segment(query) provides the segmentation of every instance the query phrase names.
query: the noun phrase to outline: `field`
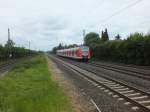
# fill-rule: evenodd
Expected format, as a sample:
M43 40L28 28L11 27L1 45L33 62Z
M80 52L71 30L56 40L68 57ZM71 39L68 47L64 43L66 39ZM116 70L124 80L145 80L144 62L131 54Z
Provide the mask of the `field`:
M16 66L3 77L0 77L0 112L72 112L73 110L71 105L69 99L58 86L58 84L51 79L51 74L49 73L47 63L45 58L43 55L39 55L29 60L25 60Z

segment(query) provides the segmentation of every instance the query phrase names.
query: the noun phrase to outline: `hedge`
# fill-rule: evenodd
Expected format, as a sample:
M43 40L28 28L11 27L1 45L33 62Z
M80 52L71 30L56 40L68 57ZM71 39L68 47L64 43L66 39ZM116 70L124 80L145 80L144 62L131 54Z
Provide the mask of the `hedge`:
M150 35L145 35L137 33L130 35L127 39L123 40L112 40L101 43L95 46L90 46L91 48L91 52L93 57L100 59L105 60L127 63L128 64L145 65L150 65Z

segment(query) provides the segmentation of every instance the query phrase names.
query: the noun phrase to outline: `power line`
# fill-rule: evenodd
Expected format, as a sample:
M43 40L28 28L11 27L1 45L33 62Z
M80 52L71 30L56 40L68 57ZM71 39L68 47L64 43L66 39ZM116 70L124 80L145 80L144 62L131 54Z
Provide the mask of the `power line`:
M142 1L144 0L138 0L134 2L119 10L111 15L105 19L100 22L106 22L112 18L113 17L119 14L125 10L130 8L136 5Z

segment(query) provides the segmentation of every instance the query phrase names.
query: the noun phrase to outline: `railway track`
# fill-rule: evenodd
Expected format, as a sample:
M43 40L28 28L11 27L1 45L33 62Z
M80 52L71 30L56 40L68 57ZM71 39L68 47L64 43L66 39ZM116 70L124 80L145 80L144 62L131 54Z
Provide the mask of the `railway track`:
M146 70L150 71L150 66L142 66L129 64L118 63L112 62L113 63L104 61L101 60L100 62L98 61L93 61L93 63L95 63L100 64L98 63L103 64L114 65L128 68L132 68L137 69Z
M19 60L14 60L8 63L2 64L0 66L0 74L3 73L8 70L12 68L18 61Z
M110 65L105 64L95 63L89 63L89 65L90 65L103 68L104 69L113 71L121 73L128 75L133 76L144 79L150 81L150 69L149 71L147 70L142 69L125 67L116 65L108 64Z
M30 56L26 56L28 57L17 58L19 59L13 59L10 61L6 63L2 64L0 64L0 74L14 67L16 64L25 59L29 59L29 60L33 57Z
M82 77L87 80L97 85L98 87L114 97L119 97L127 101L126 104L130 104L134 106L135 109L140 109L144 111L145 112L150 112L150 94L141 90L138 89L134 87L132 87L116 80L110 79L107 77L102 76L98 76L95 72L88 70L82 69L80 66L71 64L59 59L55 57L50 57L58 61L66 67L77 73Z

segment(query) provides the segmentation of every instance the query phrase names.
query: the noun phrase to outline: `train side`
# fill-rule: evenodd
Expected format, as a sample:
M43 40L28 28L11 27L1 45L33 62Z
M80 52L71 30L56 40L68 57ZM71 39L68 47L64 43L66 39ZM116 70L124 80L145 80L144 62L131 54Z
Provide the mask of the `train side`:
M57 55L60 56L70 58L84 61L88 61L90 58L90 51L89 47L85 46L80 46L82 47L68 48L70 49L57 50Z

